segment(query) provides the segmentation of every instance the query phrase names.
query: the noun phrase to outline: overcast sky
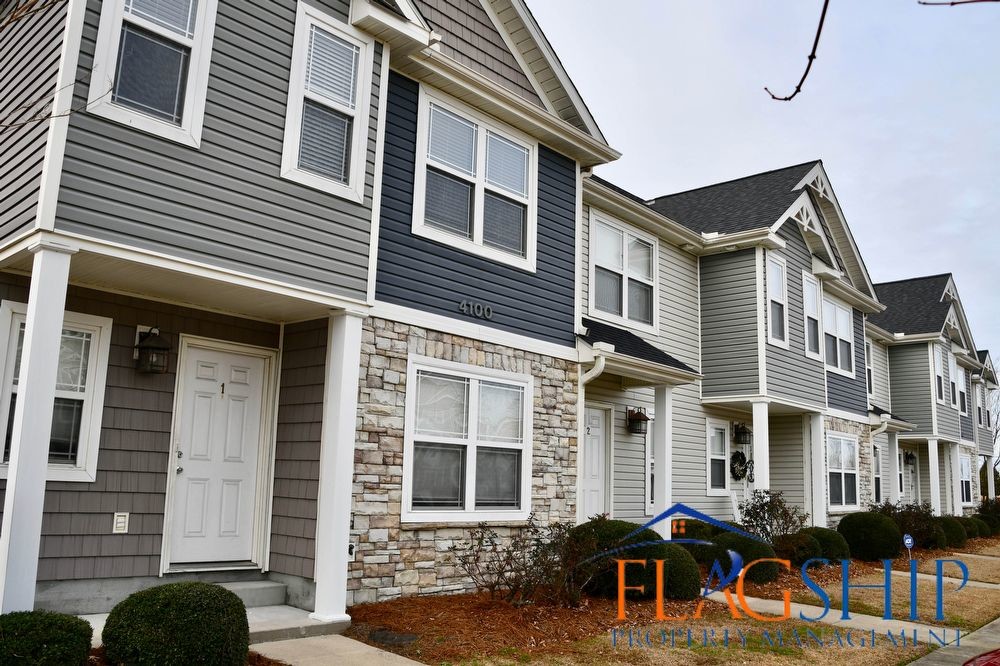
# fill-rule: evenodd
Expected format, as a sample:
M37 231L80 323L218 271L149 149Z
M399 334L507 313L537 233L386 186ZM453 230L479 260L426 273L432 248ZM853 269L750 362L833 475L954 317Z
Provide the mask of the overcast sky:
M650 198L814 159L822 159L874 282L952 271L979 347L989 347L1000 360L1000 272L997 267L1000 227L998 204L1000 168L1000 2L953 7L925 7L912 0L832 0L814 68L801 94L791 102L772 102L763 90L765 85L780 94L790 93L803 72L823 0L529 0L530 7L608 139L624 156L596 173L643 197Z

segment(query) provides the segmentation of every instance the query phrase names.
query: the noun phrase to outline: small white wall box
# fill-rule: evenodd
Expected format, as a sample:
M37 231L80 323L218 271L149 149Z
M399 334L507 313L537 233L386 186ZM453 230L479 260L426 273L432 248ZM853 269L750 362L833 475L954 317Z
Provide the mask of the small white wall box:
M129 513L125 512L115 512L113 519L113 527L112 534L127 534L129 525Z

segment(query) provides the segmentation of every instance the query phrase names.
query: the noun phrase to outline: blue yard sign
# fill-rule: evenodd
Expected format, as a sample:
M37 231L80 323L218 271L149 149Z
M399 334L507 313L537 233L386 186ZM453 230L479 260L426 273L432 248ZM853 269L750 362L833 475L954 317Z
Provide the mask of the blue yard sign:
M905 534L903 537L903 544L909 551L914 545L914 541L913 537L909 534Z

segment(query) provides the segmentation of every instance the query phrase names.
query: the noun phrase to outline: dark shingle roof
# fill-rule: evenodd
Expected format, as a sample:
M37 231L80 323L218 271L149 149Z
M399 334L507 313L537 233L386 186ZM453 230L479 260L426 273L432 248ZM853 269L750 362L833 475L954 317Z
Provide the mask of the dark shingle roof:
M699 233L731 233L772 226L800 195L802 190L794 188L819 161L814 160L804 163L671 195L661 196L648 203L653 209Z
M950 274L937 275L883 283L874 285L878 300L887 306L886 310L878 314L869 315L870 322L890 333L918 334L941 332L951 305L947 302L942 302L942 296L950 278Z
M587 335L580 335L581 339L590 344L601 342L614 345L616 353L620 353L638 359L692 373L697 374L697 371L663 351L655 347L638 336L626 330L600 322L584 318L583 323L587 330Z
M647 203L644 199L596 175L591 175L589 179L629 199L645 206Z
M909 423L906 419L893 414L888 410L886 410L878 406L873 404L869 411L877 416L887 415L893 420L902 422Z

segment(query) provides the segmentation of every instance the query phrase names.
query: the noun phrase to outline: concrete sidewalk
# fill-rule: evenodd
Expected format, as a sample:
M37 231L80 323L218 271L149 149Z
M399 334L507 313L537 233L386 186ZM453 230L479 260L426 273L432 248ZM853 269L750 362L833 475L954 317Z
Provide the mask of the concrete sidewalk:
M954 644L938 649L923 657L912 662L909 666L957 666L978 655L994 650L1000 649L1000 618L978 629L962 636L959 644Z
M311 637L262 643L251 645L251 650L270 658L282 661L292 666L395 666L418 665L420 663L340 635L326 635Z

